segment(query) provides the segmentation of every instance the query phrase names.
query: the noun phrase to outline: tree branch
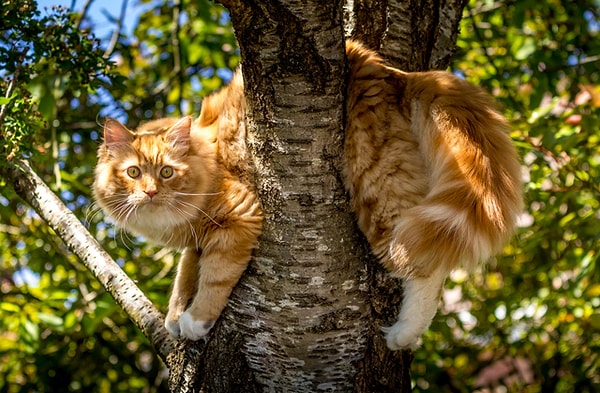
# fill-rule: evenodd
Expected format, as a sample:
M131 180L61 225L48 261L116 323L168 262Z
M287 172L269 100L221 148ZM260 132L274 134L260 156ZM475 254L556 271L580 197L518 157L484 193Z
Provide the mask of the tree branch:
M103 57L108 59L112 54L115 48L122 29L123 21L124 20L127 8L128 0L123 0L122 4L121 11L118 21L108 46L105 51Z
M18 195L34 208L37 212L79 258L117 302L154 346L165 362L174 349L175 343L163 326L163 316L145 295L101 247L77 218L48 187L25 161L16 160L0 173L4 178L11 183Z
M79 30L82 23L91 5L93 0L86 0L82 8L79 18L75 27L76 30ZM74 5L75 1L73 1L71 5L71 9L74 9Z

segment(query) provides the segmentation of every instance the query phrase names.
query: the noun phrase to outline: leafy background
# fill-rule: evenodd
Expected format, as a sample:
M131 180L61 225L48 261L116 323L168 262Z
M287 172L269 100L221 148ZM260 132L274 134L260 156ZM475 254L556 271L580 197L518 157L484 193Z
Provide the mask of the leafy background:
M599 185L600 148L599 1L495 1L472 0L465 11L457 51L451 70L494 94L513 126L513 138L523 159L526 205L517 237L486 270L469 277L457 270L449 281L440 312L416 353L412 368L414 392L600 392L599 362L600 344L600 270L597 253L600 248ZM31 157L36 169L156 305L165 305L176 256L151 247L105 223L89 198L101 119L111 115L133 126L145 118L198 113L202 97L226 83L239 58L226 10L207 0L138 0L123 4L125 14L96 2L96 13L84 7L45 8L32 1L2 1L0 10L0 121L2 163L14 156ZM166 370L149 345L116 304L45 224L0 180L0 392L166 392Z

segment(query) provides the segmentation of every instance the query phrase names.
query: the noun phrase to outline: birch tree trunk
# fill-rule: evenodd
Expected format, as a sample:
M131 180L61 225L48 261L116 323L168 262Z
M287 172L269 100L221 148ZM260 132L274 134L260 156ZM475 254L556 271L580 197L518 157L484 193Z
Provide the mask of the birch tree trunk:
M194 391L235 392L409 392L411 353L387 351L380 328L395 321L401 299L400 283L392 279L371 257L350 213L339 175L344 119L345 80L344 33L379 50L397 67L410 71L445 67L454 51L459 19L466 0L450 1L446 3L366 0L346 3L298 0L266 1L222 0L229 9L241 51L248 110L247 117L248 141L256 168L256 183L265 213L264 232L250 268L241 281L207 346L181 353L181 366L197 370L199 378ZM192 367L195 361L189 353L196 354L199 368Z
M255 164L258 190L265 210L265 228L254 262L255 273L244 281L243 298L253 297L259 300L250 307L243 303L236 303L240 328L247 332L252 339L246 342L245 351L258 383L271 391L315 392L320 391L352 391L357 370L356 363L363 357L371 330L368 275L364 248L359 240L339 176L344 117L345 65L342 2L338 1L272 1L250 6L242 1L228 3L242 55L247 94L249 141Z

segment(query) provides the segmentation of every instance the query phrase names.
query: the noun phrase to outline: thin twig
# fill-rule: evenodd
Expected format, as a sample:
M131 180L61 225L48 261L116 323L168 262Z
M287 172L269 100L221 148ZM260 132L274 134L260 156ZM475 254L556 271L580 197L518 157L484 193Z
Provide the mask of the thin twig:
M56 186L58 190L62 190L62 181L59 162L60 157L58 139L56 126L54 121L57 117L58 111L57 105L54 105L52 113L52 121L49 122L51 133L51 139L52 157L54 162L53 167L53 172L55 176L56 180ZM52 91L52 95L54 96L55 100L58 99L58 92L61 78L56 78L54 82L54 87Z
M93 0L87 0L84 4L79 18L77 21L75 28L77 30L79 30L82 22L85 18L86 15Z
M128 0L123 0L122 3L121 12L117 22L117 24L110 41L108 46L105 51L103 57L106 59L110 58L118 42L119 36L120 36L127 8Z
M466 8L468 17L471 19L474 33L477 40L481 45L482 51L488 62L494 70L496 76L498 76L503 74L496 63L494 58L489 53L485 44L485 40L484 36L480 30L479 25L475 17L476 13L474 13L472 7L471 9L468 4ZM517 106L520 111L524 111L525 109L519 100L517 99L512 90L508 89L507 93L512 102Z
M182 115L183 111L182 105L183 103L183 77L181 63L181 52L179 36L180 32L180 16L182 4L180 0L175 0L173 6L173 23L171 29L171 39L173 47L173 57L174 65L173 74L178 76L179 88L178 107Z
M506 6L506 2L504 2L499 1L492 4L490 4L480 5L474 8L470 8L469 13L472 15L476 15L490 12L503 7Z

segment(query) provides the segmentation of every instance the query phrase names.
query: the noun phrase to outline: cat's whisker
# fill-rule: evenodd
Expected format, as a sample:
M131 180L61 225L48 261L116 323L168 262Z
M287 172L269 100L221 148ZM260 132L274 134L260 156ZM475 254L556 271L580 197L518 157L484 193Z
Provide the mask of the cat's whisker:
M130 247L128 243L133 243L133 241L129 236L128 232L125 230L119 228L118 230L120 235L121 242L125 247L127 250L131 252L132 251L132 247Z
M85 209L84 213L85 215L84 219L87 227L89 228L94 221L96 220L98 215L102 215L102 210L100 206L96 203L92 203L91 205L88 205Z
M137 215L138 210L136 206L126 203L122 203L115 208L115 213L116 213L114 217L117 223L123 223L124 226L128 221L132 213L136 214Z
M173 230L173 226L177 226L177 222L170 222L165 225L164 226L161 238L162 236L163 238L164 234L168 232L170 235L166 241L166 243L170 243L173 239L177 231ZM174 221L172 217L171 216L167 216L169 221Z
M192 234L192 238L195 240L195 244L199 244L199 238L195 228L191 220L186 217L185 216L185 215L189 216L193 218L192 214L174 205L170 205L180 216L180 217L184 219L190 228L191 234Z
M180 204L184 207L190 207L195 209L201 213L205 216L213 223L219 227L223 226L219 223L205 211L201 208L191 203L185 201L179 200L175 200L175 202ZM185 212L188 214L190 213Z
M199 244L199 238L195 228L192 224L192 223L188 221L188 224L190 228L192 235L192 237L197 245Z
M177 191L175 191L172 193L176 195L193 196L212 196L219 195L223 194L223 191L210 193L189 193Z

